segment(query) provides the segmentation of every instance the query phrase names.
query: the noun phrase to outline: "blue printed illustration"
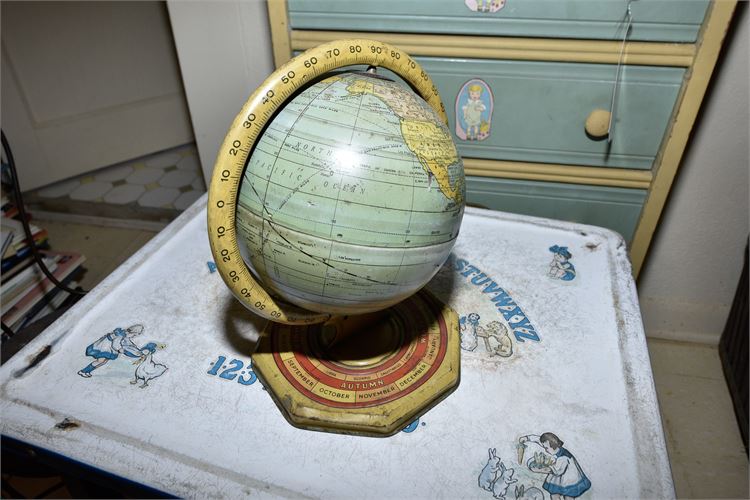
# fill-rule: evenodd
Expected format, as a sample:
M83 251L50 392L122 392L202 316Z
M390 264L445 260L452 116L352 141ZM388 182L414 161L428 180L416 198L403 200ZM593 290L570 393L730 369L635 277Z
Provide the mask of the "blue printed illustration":
M487 462L481 471L478 477L478 484L481 489L491 492L495 499L505 499L508 489L510 485L517 482L513 477L515 469L506 467L501 458L497 456L496 447L488 449L489 457Z
M497 12L505 6L506 0L465 0L464 2L467 7L471 10L475 12Z
M476 313L471 313L467 316L462 316L459 321L460 327L460 348L467 351L474 351L478 345L478 332L480 316Z
M591 483L576 459L563 445L563 441L556 435L550 432L546 432L540 435L527 435L519 438L517 446L519 463L524 464L528 470L536 477L536 481L544 474L544 478L541 487L549 493L552 500L560 500L580 497L591 488ZM533 498L541 500L544 496L541 490L535 487L528 487L522 486L526 498Z
M567 247L555 245L549 248L549 251L553 253L553 258L549 268L548 275L550 278L559 279L563 281L572 281L576 276L576 271L574 265L569 261L572 257L572 256Z
M468 351L475 351L480 344L479 338L483 339L479 351L483 351L487 353L491 356L496 355L502 357L510 357L513 353L513 345L507 327L497 320L491 322L484 327L479 324L481 318L479 314L475 313L471 313L467 316L463 316L459 319L460 329L460 344L462 349Z
M164 349L167 345L151 342L143 346L142 350L145 354L140 359L136 361L137 367L135 371L134 379L129 383L136 384L140 381L143 383L138 387L145 388L149 381L159 377L167 371L167 366L161 363L158 363L153 360L153 354L158 350Z
M498 285L492 276L468 260L451 253L445 263L428 285L428 289L443 301L450 303L459 314L460 347L464 355L481 356L497 361L504 360L513 361L518 351L534 345L543 339L522 305L504 288Z
M154 361L153 355L156 351L166 348L165 344L150 342L140 348L134 340L143 334L144 326L140 324L134 324L125 329L119 327L101 337L86 347L85 355L95 359L76 373L83 378L91 378L94 371L111 361L116 360L122 355L128 358L134 358L138 360L133 363L137 365L132 383L142 382L141 387L146 387L149 381L162 375L167 369L166 365Z
M221 379L230 381L235 380L242 385L251 385L257 381L257 375L253 372L251 360L245 363L242 360L234 359L228 362L226 356L218 356L217 360L211 362L211 368L206 372L210 375L217 376Z
M402 432L407 433L412 433L419 427L420 421L418 417L403 429L402 428ZM420 424L425 427L425 425L424 421Z
M460 275L468 279L470 284L480 288L482 295L486 296L491 307L507 322L516 341L522 343L528 340L537 342L541 339L526 314L506 290L499 286L492 278L465 259L458 259L451 253L445 267L450 267ZM497 337L503 337L502 333L498 332ZM500 330L493 327L491 331ZM477 332L481 331L477 327ZM478 321L479 317L474 319Z
M458 92L455 103L456 122L456 128L455 132L458 138L468 141L475 140L480 141L485 139L490 135L492 113L494 105L494 99L490 86L481 79L473 79L466 82Z

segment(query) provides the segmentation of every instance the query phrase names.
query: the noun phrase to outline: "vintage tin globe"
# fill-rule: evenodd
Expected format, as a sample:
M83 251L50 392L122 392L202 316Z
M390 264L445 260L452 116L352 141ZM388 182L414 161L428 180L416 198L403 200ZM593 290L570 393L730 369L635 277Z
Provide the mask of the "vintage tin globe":
M258 140L243 175L235 218L240 249L250 269L269 291L294 304L313 311L336 314L357 314L386 308L415 293L433 277L448 256L459 233L464 208L465 186L462 163L446 126L427 103L404 84L365 73L343 73L328 77L306 88L278 112Z

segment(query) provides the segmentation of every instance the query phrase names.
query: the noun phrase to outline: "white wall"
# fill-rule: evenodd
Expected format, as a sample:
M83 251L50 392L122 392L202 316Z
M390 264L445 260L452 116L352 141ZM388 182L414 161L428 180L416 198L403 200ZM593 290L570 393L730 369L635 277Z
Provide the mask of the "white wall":
M274 69L266 2L257 0L238 2L202 2L168 1L168 8L199 154L206 182L208 185L218 150L231 123L248 97Z
M742 268L743 254L749 231L748 180L749 161L748 148L749 139L748 64L749 45L748 40L748 4L741 5L724 49L723 59L717 67L700 115L658 228L639 283L639 295L647 334L651 336L717 343L724 326Z

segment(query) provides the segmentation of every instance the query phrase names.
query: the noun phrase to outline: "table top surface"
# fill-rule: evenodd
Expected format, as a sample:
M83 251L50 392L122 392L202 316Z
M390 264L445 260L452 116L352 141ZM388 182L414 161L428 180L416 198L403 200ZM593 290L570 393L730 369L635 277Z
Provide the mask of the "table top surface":
M205 196L98 286L52 326L0 368L2 433L126 478L183 497L231 497L248 494L273 497L446 498L548 498L554 492L583 497L672 497L674 492L640 314L624 241L616 233L600 228L468 208L454 252L427 289L454 308L461 319L461 384L453 394L396 435L388 438L369 438L299 430L286 421L253 373L250 357L265 321L253 316L232 296L214 268L206 235ZM152 353L140 361L127 355L130 345ZM32 362L45 348L49 354Z

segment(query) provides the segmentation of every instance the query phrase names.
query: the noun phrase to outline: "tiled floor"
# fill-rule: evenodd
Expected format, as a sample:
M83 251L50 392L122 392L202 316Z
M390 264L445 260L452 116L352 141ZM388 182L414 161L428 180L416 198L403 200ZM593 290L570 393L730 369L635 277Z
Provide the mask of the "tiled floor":
M27 203L31 209L118 218L159 221L170 221L190 205L206 191L195 144L183 146L108 167L67 180L56 183L24 194Z
M678 498L748 498L748 460L743 447L716 348L705 345L650 339L648 343ZM68 223L57 220L38 220L39 224L49 230L52 247L81 251L86 255L88 271L81 284L89 289L107 275L154 235L154 231L137 230ZM24 482L14 477L11 484L18 488L33 486L35 493L45 489L39 479ZM55 497L66 496L67 490L60 489L52 493ZM54 480L49 480L44 485L55 485Z

